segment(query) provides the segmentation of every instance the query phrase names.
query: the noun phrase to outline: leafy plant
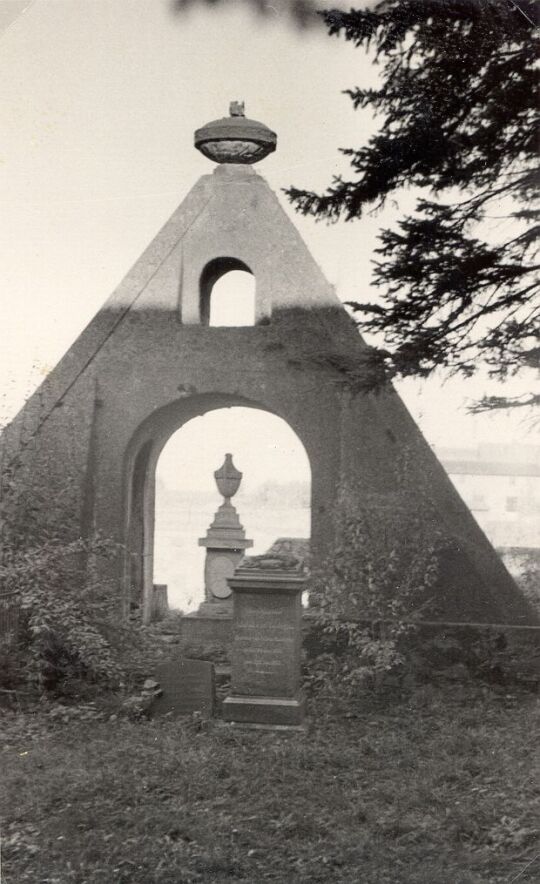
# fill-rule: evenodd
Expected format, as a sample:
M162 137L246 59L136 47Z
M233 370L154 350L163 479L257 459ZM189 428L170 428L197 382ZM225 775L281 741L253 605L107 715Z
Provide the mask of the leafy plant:
M516 580L529 602L540 612L540 553L536 550L529 550L522 563L520 572Z
M338 537L332 560L314 577L311 598L316 626L322 637L322 651L333 650L339 665L325 665L331 681L338 673L341 684L353 689L365 683L382 684L385 675L404 666L403 640L416 629L420 618L430 606L432 592L438 577L438 552L444 540L432 517L429 497L409 482L406 452L396 470L401 473L400 489L389 498L344 488L340 491Z
M20 689L21 683L30 688L78 698L84 695L87 686L94 684L117 685L125 676L117 645L107 635L107 627L117 619L117 600L106 593L100 584L97 564L100 558L117 555L117 545L98 533L90 538L77 537L70 514L78 493L77 482L66 469L67 478L59 478L47 488L33 481L35 459L40 456L35 433L24 423L19 432L6 428L0 440L0 593L9 594L19 606L19 626L14 647L13 642L4 650L10 661L11 682L7 687Z
M70 680L83 680L115 685L123 678L123 671L109 643L97 625L100 619L109 619L111 615L111 602L100 593L98 584L89 581L81 567L81 556L110 555L114 550L113 545L101 536L91 541L80 539L67 544L54 538L29 548L4 549L3 560L0 564L0 585L16 593L20 603L22 626L19 638L20 645L27 651L26 666L26 680L42 690L62 690Z

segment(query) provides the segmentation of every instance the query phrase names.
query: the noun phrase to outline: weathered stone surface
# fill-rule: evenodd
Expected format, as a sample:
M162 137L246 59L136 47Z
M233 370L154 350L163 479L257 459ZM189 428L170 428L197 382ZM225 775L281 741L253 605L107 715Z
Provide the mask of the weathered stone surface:
M230 103L230 117L212 121L195 132L195 145L207 158L219 163L255 163L275 150L277 139L277 135L264 124L245 117L244 110L244 102L235 102Z
M260 570L253 563L236 572L230 583L233 593L233 633L231 694L223 703L224 717L232 721L282 725L298 725L302 720L304 704L300 689L301 643L301 596L306 580L299 572L271 572Z
M305 702L303 697L283 698L274 698L231 695L225 699L223 706L225 719L239 724L255 724L270 727L298 727L303 723L305 712Z
M275 697L293 697L299 688L299 655L300 627L299 620L300 612L298 595L270 591L263 594L243 593L236 604L233 625L233 659L232 670L235 693Z
M272 551L256 556L247 557L242 564L242 571L248 571L255 570L263 572L281 572L285 571L302 573L304 567L302 560L293 555L281 553L276 553Z
M225 605L228 610L232 611L231 591L227 579L232 576L236 567L243 557L245 550L253 545L253 540L245 538L245 532L235 508L231 503L231 499L238 491L243 474L234 467L231 454L227 452L223 466L214 472L217 488L225 499L217 511L205 537L199 539L199 545L207 548L204 573L205 583L205 608L208 604Z
M268 549L266 554L271 555L275 554L280 555L289 555L294 557L301 562L305 568L309 569L310 565L310 541L306 538L299 538L279 537L273 542L272 546Z
M164 584L154 584L153 589L151 621L156 622L165 619L167 616L169 611L168 596L168 587Z
M162 692L153 702L151 711L153 715L171 714L173 717L198 712L209 717L213 716L214 708L215 686L214 669L213 665L206 661L183 659L178 659L159 665L156 669L156 679Z

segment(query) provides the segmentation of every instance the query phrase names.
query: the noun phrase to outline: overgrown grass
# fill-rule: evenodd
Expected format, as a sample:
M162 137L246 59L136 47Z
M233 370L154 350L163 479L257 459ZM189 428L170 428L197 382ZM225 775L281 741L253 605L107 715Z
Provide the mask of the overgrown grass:
M366 696L354 706L333 707L318 700L309 711L311 724L305 734L249 731L186 719L135 723L122 720L57 722L43 712L29 715L9 714L2 722L3 884L194 884L198 882L258 882L346 884L476 884L480 882L531 882L540 880L540 864L534 862L539 790L533 763L540 715L531 695L498 693L479 686L424 686L407 698L375 703Z

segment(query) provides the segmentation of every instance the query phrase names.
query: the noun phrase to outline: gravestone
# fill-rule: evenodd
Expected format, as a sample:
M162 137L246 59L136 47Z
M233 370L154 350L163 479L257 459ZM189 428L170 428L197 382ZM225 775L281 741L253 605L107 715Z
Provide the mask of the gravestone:
M151 619L153 623L165 619L167 616L169 611L168 596L168 586L165 584L153 584L152 608Z
M214 710L215 682L214 669L213 665L206 661L184 659L180 658L160 665L156 667L155 678L161 690L161 695L156 697L152 705L152 712L153 716L169 714L174 717L199 712L208 717L212 717Z
M290 557L261 557L246 559L229 581L233 594L233 632L231 693L223 702L223 714L225 719L232 722L270 726L300 726L304 715L304 702L300 685L301 663L301 596L306 581L301 569Z

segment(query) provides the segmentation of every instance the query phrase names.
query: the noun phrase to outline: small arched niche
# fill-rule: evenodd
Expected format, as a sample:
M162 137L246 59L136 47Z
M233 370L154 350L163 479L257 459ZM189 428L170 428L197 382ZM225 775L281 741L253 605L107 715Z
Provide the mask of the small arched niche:
M200 316L202 325L218 327L230 327L251 326L255 325L255 279L250 268L242 260L226 257L220 257L210 262L203 270L200 280Z

